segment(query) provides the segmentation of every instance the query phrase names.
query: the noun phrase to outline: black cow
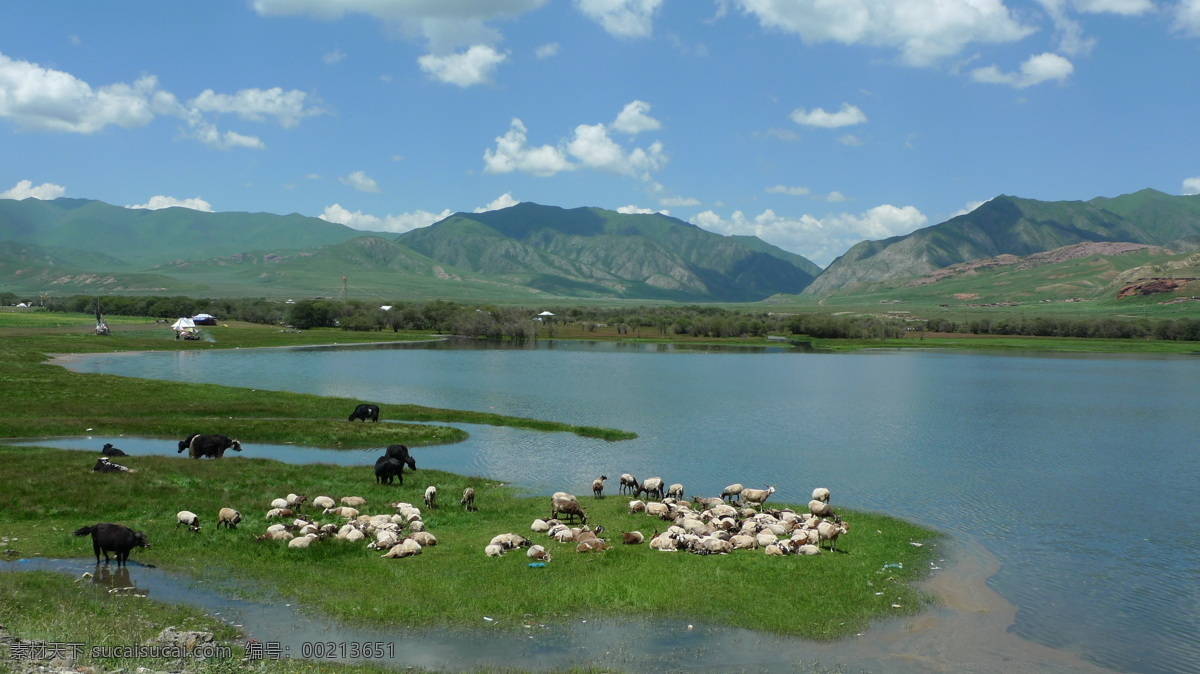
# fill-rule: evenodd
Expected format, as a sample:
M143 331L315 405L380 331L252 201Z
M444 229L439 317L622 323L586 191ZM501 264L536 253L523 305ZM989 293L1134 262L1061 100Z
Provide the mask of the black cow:
M348 421L361 420L365 423L368 419L373 422L378 422L379 412L379 406L372 404L359 404L348 418Z
M391 485L394 478L399 479L399 485L403 486L403 469L404 463L394 458L390 458L386 456L379 457L375 464L375 474L377 483Z
M183 440L178 443L178 449L177 453L181 453L189 449L191 441L200 434L199 433L193 433Z
M118 566L124 565L127 561L131 549L135 547L150 548L145 532L136 532L129 528L122 525L110 523L99 523L94 525L83 527L73 532L77 536L91 534L97 562L99 565L101 552L103 551L106 565L109 561L108 551L114 551Z
M415 460L410 455L407 446L399 445L391 445L387 448L384 456L398 460L407 465L413 470L416 470Z
M129 456L122 449L116 448L110 443L105 443L102 449L102 455L110 457L120 457Z
M228 448L238 452L242 451L239 440L232 440L222 434L213 434L209 435L197 434L190 437L188 446L190 458L221 458Z

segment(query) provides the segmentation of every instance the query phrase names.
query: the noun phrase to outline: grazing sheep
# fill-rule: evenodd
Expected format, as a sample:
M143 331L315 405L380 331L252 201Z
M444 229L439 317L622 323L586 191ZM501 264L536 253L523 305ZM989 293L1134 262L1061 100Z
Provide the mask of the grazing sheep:
M752 506L760 508L768 497L775 492L775 486L768 486L766 490L754 489L743 489L741 493L742 501L748 506Z
M485 555L491 557L498 557L503 555L507 550L501 545L490 544L485 547Z
M619 494L631 493L636 495L637 491L640 487L639 483L635 477L627 473L623 473L619 479Z
M367 503L364 498L357 496L347 496L340 499L340 503L345 506L359 508Z
M593 497L598 499L602 497L604 486L604 482L608 479L606 475L601 475L601 477L593 481L592 485Z
M180 524L185 525L194 532L199 532L200 528L200 523L199 518L194 512L184 510L177 513L177 529Z
M724 488L721 494L722 501L732 501L739 498L744 488L743 484L735 483Z
M477 509L474 504L475 494L475 490L471 487L466 487L460 500L460 505L468 511L473 511Z
M710 510L715 507L724 504L723 498L713 497L703 497L697 496L693 497L692 501L703 510Z
M814 499L808 505L810 513L815 516L820 517L835 517L835 513L829 505L828 503L820 500Z
M812 500L821 501L825 503L829 503L831 494L829 488L819 487L812 492Z
M436 502L437 490L436 486L431 485L424 491L424 500L426 507L432 509L436 508Z
M527 557L544 562L550 562L552 558L550 553L542 545L532 545L527 552Z
M644 543L644 536L640 531L626 532L622 531L622 543L629 545L634 545Z
M634 494L639 495L644 494L648 497L655 495L660 501L665 497L664 488L664 483L661 477L652 477L643 481Z
M582 523L586 523L586 514L574 496L566 495L570 498L552 498L550 518L558 518L560 514L568 515L568 520L572 521L577 515Z
M314 507L321 508L322 510L335 507L337 504L333 499L327 496L318 496L312 500L312 504Z
M223 525L231 529L235 529L237 524L242 520L242 515L235 509L225 507L220 509L216 526L219 530Z
M277 498L271 501L271 509L286 509L291 506L285 498Z
M674 483L668 487L666 494L667 496L672 498L683 499L684 495L684 488L682 484L678 483Z
M290 509L282 508L273 508L265 514L265 519L273 519L285 517L291 517L293 514Z

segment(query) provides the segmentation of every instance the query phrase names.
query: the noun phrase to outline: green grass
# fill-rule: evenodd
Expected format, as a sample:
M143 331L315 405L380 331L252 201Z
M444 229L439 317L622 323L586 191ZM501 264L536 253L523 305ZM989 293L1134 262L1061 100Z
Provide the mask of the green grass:
M152 548L134 551L132 559L209 579L239 578L249 587L296 601L307 610L353 624L439 626L476 625L483 615L514 629L528 619L546 622L572 615L684 618L821 639L841 637L862 630L872 619L917 613L931 601L914 586L937 548L936 535L915 525L874 513L843 512L852 529L839 543L842 552L777 558L753 550L712 557L654 551L645 546L616 546L600 554L582 554L528 530L533 519L548 516L548 498L531 497L487 479L425 470L409 473L402 488L375 485L370 467L306 466L243 458L201 461L155 456L130 457L124 462L138 470L132 474L92 474L93 452L0 446L0 461L6 466L0 511L6 513L3 535L21 539L13 545L23 556L89 557L91 542L71 535L73 529L100 521L118 522L147 532ZM389 560L359 544L323 540L307 550L288 549L284 543L254 541L269 523L262 518L272 500L291 492L333 496L360 495L369 502L362 513L393 513L387 504L399 500L421 505L423 489L436 484L442 507L424 510L427 527L440 543L414 558ZM601 524L618 542L620 531L666 529L664 522L626 512L627 499L613 497L581 500L592 524ZM482 551L493 536L510 531L529 536L555 555L547 568L531 569L522 551L490 559ZM216 530L213 524L219 507L235 507L247 518L237 531ZM183 508L200 514L203 528L197 535L176 527L175 513ZM467 513L457 506L457 497L467 485L476 488L478 511ZM918 548L909 541L932 543Z

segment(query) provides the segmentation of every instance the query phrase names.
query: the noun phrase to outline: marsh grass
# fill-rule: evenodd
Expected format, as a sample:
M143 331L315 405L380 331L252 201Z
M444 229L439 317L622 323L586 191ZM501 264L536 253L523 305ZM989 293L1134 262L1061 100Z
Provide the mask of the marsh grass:
M582 554L528 530L533 519L548 516L548 501L486 479L425 470L406 474L404 487L375 485L371 467L307 466L238 457L209 462L158 456L129 457L123 461L139 471L132 474L92 474L93 452L0 446L0 459L6 467L0 510L7 514L3 534L20 538L19 554L59 557L89 557L92 546L69 531L100 521L118 522L146 532L153 547L132 553L135 560L211 579L235 578L240 586L297 602L307 610L357 625L474 626L485 616L514 629L528 621L551 623L573 616L682 618L829 640L862 630L872 619L916 613L931 600L915 588L936 548L936 535L909 523L872 513L843 513L852 530L838 542L841 550L812 557L769 558L759 550L712 557L652 551L646 546L615 546L599 554ZM303 551L253 539L269 524L263 518L271 500L291 492L333 496L360 495L369 502L362 513L392 513L387 503L404 500L423 508L428 529L440 542L414 558L390 560L359 545L329 539ZM611 541L619 541L619 531L665 529L665 522L626 513L627 499L612 496L599 500L581 498L591 524L603 524ZM494 535L517 532L548 548L555 557L545 568L531 568L522 550L497 558L486 557L482 550ZM236 531L214 529L216 511L223 506L239 509L246 519ZM175 526L175 513L183 508L200 514L203 529L197 535ZM457 503L465 486L475 487L478 512L465 512ZM430 483L438 487L441 507L425 510L421 493Z

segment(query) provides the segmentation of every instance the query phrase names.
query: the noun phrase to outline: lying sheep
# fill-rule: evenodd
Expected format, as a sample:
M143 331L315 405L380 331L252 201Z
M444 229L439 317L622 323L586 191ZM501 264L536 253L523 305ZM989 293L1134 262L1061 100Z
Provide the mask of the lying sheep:
M297 549L304 548L308 548L319 537L314 532L300 537L293 538L288 541L288 547Z
M475 490L471 487L466 487L460 500L460 505L468 511L473 511L477 509L474 504L475 496Z
M325 496L318 496L312 500L312 505L323 510L335 507L337 504L331 497Z
M608 549L607 543L603 540L597 537L582 541L577 544L576 551L580 553L591 552L600 552Z
M237 524L241 522L242 516L237 510L225 507L220 509L216 526L219 530L223 525L231 529L235 529Z
M286 501L290 507L297 509L307 501L307 498L305 494L298 495L294 493L289 493L286 497Z
M531 540L513 533L506 533L495 536L490 542L490 545L500 545L507 550L514 549L521 547L527 547L531 545Z
M286 509L291 507L286 498L277 498L271 501L271 508L276 509Z
M341 505L358 508L366 504L366 500L358 496L347 496L340 499Z
M489 557L496 557L503 556L506 550L502 545L490 544L485 547L485 555Z
M608 479L606 475L601 475L601 477L593 481L592 486L593 496L597 499L602 498L602 495L604 487L604 482Z
M527 552L527 557L544 562L550 562L552 558L550 553L541 545L532 545Z
M547 533L550 529L549 523L539 518L540 519L535 519L531 525L531 531L538 533Z
M347 519L356 519L359 515L359 511L354 508L346 506L340 506L342 507L331 508L323 510L323 514L332 514Z
M437 546L438 542L435 536L430 533L422 531L423 532L414 532L405 538L415 541L422 546L422 548Z
M273 541L290 541L294 539L294 535L290 532L285 530L277 530L273 531L269 530L262 535L255 538L256 541L270 540Z
M643 501L639 500L634 500L629 502L628 510L630 514L634 514L640 512L645 512L647 504Z
M629 545L634 545L644 543L644 536L640 531L626 532L622 531L622 543Z
M200 528L200 523L199 518L194 512L184 510L177 513L177 529L180 524L185 525L194 532L199 532Z
M409 539L405 539L388 550L382 557L385 558L402 558L421 554L422 548L420 544L413 540Z

